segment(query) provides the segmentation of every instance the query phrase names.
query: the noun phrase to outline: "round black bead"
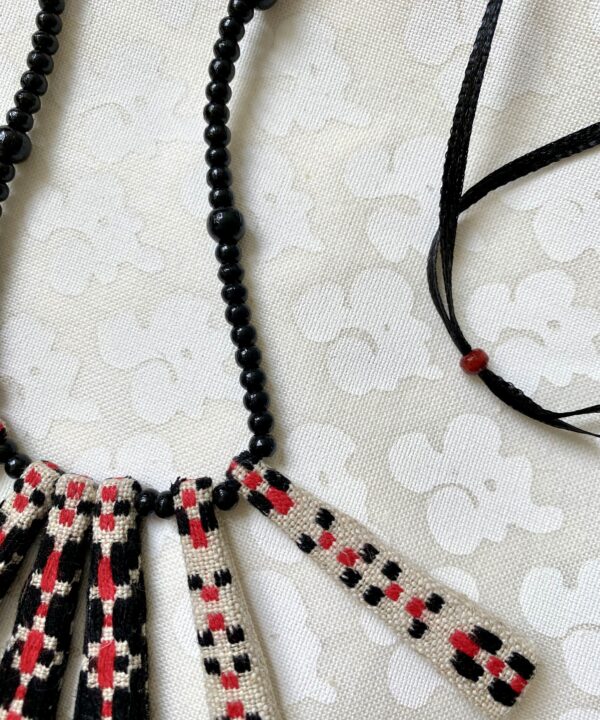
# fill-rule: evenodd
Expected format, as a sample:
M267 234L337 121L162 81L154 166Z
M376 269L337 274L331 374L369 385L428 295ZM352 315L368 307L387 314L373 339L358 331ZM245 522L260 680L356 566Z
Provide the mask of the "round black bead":
M17 454L17 446L15 442L10 439L5 439L0 445L0 463L5 463L12 457Z
M250 441L249 447L252 458L255 462L271 455L275 452L276 446L274 438L268 435L263 436L253 436Z
M216 58L211 61L209 68L209 75L213 81L228 83L233 80L235 73L235 65L229 60L221 58Z
M64 11L65 7L65 0L39 0L39 5L41 10L54 13L60 14Z
M256 340L256 329L251 325L247 325L236 328L233 328L231 332L231 341L238 347L243 348L252 346Z
M214 188L209 194L209 202L211 206L216 209L227 207L231 206L234 202L234 195L230 188Z
M137 495L135 501L135 507L139 514L145 517L151 514L156 507L157 495L156 491L148 488Z
M229 121L230 115L230 111L228 107L222 103L214 102L209 102L204 108L204 118L208 123L215 124L223 124Z
M272 414L268 412L256 414L251 414L248 421L248 425L253 434L260 436L268 434L273 428L274 420Z
M32 114L37 113L41 107L41 102L39 97L34 93L24 90L20 90L14 95L15 106L19 109Z
M8 185L4 183L0 183L0 202L4 202L8 197L10 192Z
M257 391L253 392L247 392L244 396L243 400L245 408L250 412L258 414L267 410L269 403L269 397L267 393L263 391Z
M22 162L28 158L31 152L31 142L28 136L21 132L6 126L0 127L0 160L4 162L13 163L18 163Z
M6 119L8 125L12 128L23 132L27 132L32 129L34 122L33 116L30 114L17 108L13 108L7 112Z
M5 470L9 477L16 479L20 477L31 462L31 460L26 454L18 453L9 458L5 463Z
M246 2L246 0L229 0L228 10L229 14L244 23L247 23L251 21L254 15L254 9L250 3Z
M239 261L241 253L239 247L235 244L219 243L215 250L215 255L218 261L223 264L236 263Z
M62 22L61 18L58 14L42 11L36 16L36 22L38 29L57 36L62 30Z
M244 236L245 228L244 217L240 211L232 207L228 207L212 211L209 215L207 223L208 232L213 239L220 242L236 243Z
M44 95L47 91L48 87L48 82L44 74L32 71L26 71L21 77L21 88L40 96Z
M240 384L250 393L260 391L263 389L266 382L266 376L263 370L258 368L254 369L243 370L240 376Z
M224 123L212 123L205 129L204 134L205 141L213 148L218 148L227 146L231 140L231 134L229 129Z
M249 323L251 315L248 305L243 304L238 305L230 305L226 308L225 315L227 322L234 327L240 327Z
M262 357L260 349L254 345L250 345L252 346L239 348L235 354L236 363L243 369L251 369L256 368L260 365L261 357Z
M232 94L231 87L226 82L214 81L208 84L206 88L206 96L209 101L220 103L227 103L231 100Z
M164 519L173 516L175 512L173 495L170 491L166 491L159 494L156 500L155 508L155 512L158 517Z
M266 10L269 9L274 6L277 0L254 0L256 9L262 10Z
M33 71L45 74L49 74L53 71L54 63L52 56L46 53L36 51L32 51L28 54L27 61L28 67Z
M11 164L0 163L0 182L8 183L14 179L15 175L15 167Z
M233 508L237 503L239 499L239 483L234 480L228 480L214 487L212 496L214 504L222 511L227 511Z
M229 167L231 160L231 156L229 151L226 147L218 146L216 147L210 147L205 154L205 159L208 165L212 167Z
M247 290L243 284L238 283L226 284L222 289L221 294L224 301L229 304L239 304L244 303L247 299Z
M229 264L223 265L219 268L218 275L219 279L224 283L229 283L240 282L244 276L244 269L237 263L231 263Z
M232 182L232 174L228 167L215 167L209 169L206 177L208 185L213 189L220 188L227 188L231 186Z
M240 48L238 43L234 40L230 38L219 38L214 46L214 52L215 56L221 58L234 62L238 60L240 56Z
M219 26L219 31L222 38L231 39L238 42L245 36L245 28L244 24L235 18L227 15L221 22Z
M36 31L32 37L32 45L35 50L40 52L47 53L51 55L55 54L59 48L59 42L55 35L44 31Z

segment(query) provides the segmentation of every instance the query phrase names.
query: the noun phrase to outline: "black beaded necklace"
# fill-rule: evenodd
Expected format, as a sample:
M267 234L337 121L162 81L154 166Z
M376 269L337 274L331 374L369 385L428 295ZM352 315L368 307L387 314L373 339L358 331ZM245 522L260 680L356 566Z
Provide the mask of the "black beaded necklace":
M22 595L13 636L0 663L0 712L12 720L51 720L55 717L86 550L91 537L91 562L83 659L74 717L78 720L146 720L148 716L146 610L141 558L140 519L154 511L161 518L177 516L212 715L223 720L277 720L282 717L256 634L234 575L227 545L219 532L218 510L230 510L242 496L288 534L302 552L310 556L364 605L374 611L490 717L497 718L518 702L537 671L532 650L499 620L427 575L348 516L321 502L263 462L274 453L273 423L255 328L251 325L239 243L244 234L244 217L234 206L229 150L228 107L240 42L255 11L271 8L277 0L229 0L227 16L221 21L210 72L205 112L210 212L207 231L215 241L226 318L230 326L252 436L248 448L229 464L225 481L213 489L211 479L180 479L159 496L128 478L111 478L97 488L91 479L63 472L47 461L33 462L7 436L5 424L0 424L0 458L9 476L16 479L13 494L0 506L0 601L5 594L38 530L45 529L37 560ZM496 171L462 195L469 142L481 87L503 0L489 0L466 71L452 129L442 184L440 226L430 253L428 276L433 300L462 356L462 368L477 374L503 400L525 414L552 425L580 432L562 420L570 415L600 411L599 406L561 415L544 410L488 370L485 352L471 349L457 323L452 300L452 260L460 212L503 184L600 143L600 125L594 125L527 154ZM0 133L0 199L5 200L16 168L32 151L28 135L44 94L58 44L64 0L41 0L27 71ZM443 294L437 271L438 256L442 258Z

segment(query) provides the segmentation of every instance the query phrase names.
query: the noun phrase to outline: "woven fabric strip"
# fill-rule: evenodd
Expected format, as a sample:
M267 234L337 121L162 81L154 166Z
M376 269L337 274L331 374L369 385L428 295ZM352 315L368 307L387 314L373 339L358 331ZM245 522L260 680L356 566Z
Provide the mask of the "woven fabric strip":
M55 716L71 640L71 630L88 542L88 534L95 497L94 483L87 478L75 475L63 475L57 481L54 499L34 567L21 596L13 633L0 665L0 720L52 720Z
M231 556L215 515L210 479L190 480L179 480L173 487L178 526L186 565L194 615L207 679L207 694L211 715L216 720L277 720L282 717L277 709L266 665L240 586L235 577Z
M52 495L59 473L53 464L45 462L34 462L28 466L22 475L15 483L13 491L0 506L0 599L6 594L28 550L31 546L48 513L52 499Z
M467 598L443 586L387 547L356 521L328 506L291 483L286 477L262 463L253 465L246 453L233 460L227 477L239 483L246 499L285 531L302 550L333 576L365 606L371 608L399 635L430 661L492 719L502 716L519 701L534 675L535 667L530 649L498 620L490 616Z
M146 602L141 562L140 517L135 509L135 499L141 488L136 482L128 478L118 478L105 481L99 490L94 512L92 553L83 662L77 696L75 714L76 720L142 720L149 716L147 683L148 677L148 665L146 635Z

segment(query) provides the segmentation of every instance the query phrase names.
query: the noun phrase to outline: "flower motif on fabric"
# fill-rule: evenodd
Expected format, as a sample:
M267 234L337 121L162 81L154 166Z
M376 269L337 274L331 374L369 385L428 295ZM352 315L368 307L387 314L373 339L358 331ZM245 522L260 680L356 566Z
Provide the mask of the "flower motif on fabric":
M0 328L0 374L12 381L5 384L4 410L7 416L13 418L12 425L18 430L22 429L34 437L40 439L46 437L53 422L68 420L84 424L98 421L100 414L96 402L90 399L78 397L72 394L80 369L80 362L75 356L56 348L56 333L33 316L21 315L9 318ZM19 338L19 342L14 342L14 338Z
M304 12L286 18L276 27L272 45L264 43L263 77L258 79L252 75L252 91L251 110L258 123L271 135L286 136L296 127L313 132L321 130L329 123L335 121L354 126L366 126L369 121L369 113L357 103L347 98L352 79L351 67L336 50L337 30L322 17L315 13ZM240 67L239 80L251 81L246 76L248 69Z
M400 275L389 269L369 269L360 273L348 290L338 284L323 284L308 290L295 306L294 314L296 323L303 335L313 342L327 344L326 366L333 383L350 394L361 396L375 390L394 391L404 379L419 377L434 379L441 377L441 371L434 364L427 344L432 334L429 326L412 314L414 298L412 289Z
M574 685L584 692L594 696L600 696L600 607L597 600L600 595L600 560L590 560L581 567L575 586L570 586L559 569L552 567L536 567L525 577L521 590L520 603L528 622L539 632L551 638L562 638L565 665L569 676Z
M152 312L147 322L142 322L130 311L111 316L98 330L99 349L104 360L112 367L132 371L130 391L132 405L136 413L145 420L157 424L165 423L179 413L191 418L201 418L207 399L238 399L239 393L235 375L226 373L225 364L230 357L227 333L220 327L212 327L211 318L217 316L212 304L198 297L172 295L161 300Z
M236 179L236 185L244 202L248 230L257 240L254 244L257 263L267 262L292 248L314 252L322 250L321 243L312 230L307 216L314 204L310 196L296 187L296 174L288 158L270 145L262 145L252 142L244 145L239 154L242 166L253 170ZM183 201L188 210L200 220L205 221L207 210L204 198L204 189L206 182L206 172L204 168L198 168L193 171L183 187Z
M505 455L502 451L502 440L499 428L493 420L482 416L464 415L451 422L446 434L442 451L437 451L423 434L409 434L402 437L392 446L389 456L391 471L401 485L416 493L428 495L427 519L431 533L444 550L459 555L468 555L476 551L484 541L503 542L512 526L535 533L550 533L561 528L563 520L562 510L556 507L536 505L531 498L533 475L531 464L525 457Z
M537 94L552 94L553 88L547 71L548 61L548 43L543 30L543 23L536 21L536 8L528 4L513 4L504 14L496 34L494 51L491 56L482 91L481 103L496 110L504 110L512 100L529 92ZM472 2L466 3L455 0L444 2L432 2L428 0L415 0L411 2L410 16L404 33L404 46L416 61L441 68L437 85L439 94L448 110L454 110L458 89L463 78L466 59L481 19L481 4ZM507 73L506 57L513 59Z
M600 383L600 354L595 345L595 339L600 333L600 311L575 303L576 286L572 277L559 270L549 270L527 276L513 292L507 285L500 284L483 286L476 289L465 310L468 322L477 334L486 341L497 343L491 354L495 369L528 394L535 392L543 377L555 386L564 387L570 384L576 375L584 375ZM505 330L513 331L512 336L504 339Z
M386 200L370 216L367 230L369 239L383 257L393 262L402 261L411 248L423 255L427 254L437 223L439 212L439 185L447 145L447 141L440 137L419 137L405 141L392 150L370 146L358 149L350 158L346 166L345 184L356 197L372 200ZM469 218L461 222L461 236L463 245L472 250L476 249L479 242L477 235L469 228Z
M600 159L596 153L554 166L550 169L523 179L504 189L497 196L506 205L521 213L533 213L533 228L537 239L544 252L555 261L565 263L575 259L588 250L594 250L600 254L600 240L597 229L600 224L600 199L597 191L598 177L600 173Z

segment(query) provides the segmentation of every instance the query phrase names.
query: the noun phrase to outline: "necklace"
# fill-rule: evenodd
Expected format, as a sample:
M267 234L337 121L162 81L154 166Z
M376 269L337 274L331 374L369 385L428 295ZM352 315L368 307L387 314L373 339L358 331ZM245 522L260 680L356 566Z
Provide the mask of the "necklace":
M214 240L226 307L252 434L248 449L229 463L225 481L214 487L210 478L180 479L159 496L128 477L112 478L97 486L90 478L63 472L51 461L31 461L7 435L6 425L0 425L0 458L16 486L0 509L0 599L5 595L37 533L42 532L42 544L21 596L14 631L0 663L0 720L46 720L55 716L71 638L71 630L85 558L91 545L91 560L83 655L74 716L78 720L148 718L148 652L145 629L146 609L140 538L141 519L154 511L161 519L176 515L205 673L211 716L221 719L274 720L282 716L261 647L238 583L231 554L218 524L241 496L282 529L298 547L425 657L488 717L499 717L518 702L534 677L536 666L532 649L501 622L464 597L434 580L351 518L319 500L264 463L275 451L266 381L248 307L239 245L244 233L244 218L234 206L229 150L228 109L239 44L256 10L267 10L276 0L230 0L214 49L205 111L211 211L207 229ZM451 259L459 213L490 191L511 180L598 144L598 126L581 131L517 160L489 176L461 197L468 144L479 93L502 2L489 0L465 76L444 177L440 231L433 244L428 274L435 304L463 355L462 367L485 378L486 360L458 338L451 294ZM58 44L64 0L42 0L27 71L4 128L0 128L0 197L6 199L15 164L24 161L32 151L28 134L46 88ZM447 307L442 302L436 277L438 251L442 255Z

